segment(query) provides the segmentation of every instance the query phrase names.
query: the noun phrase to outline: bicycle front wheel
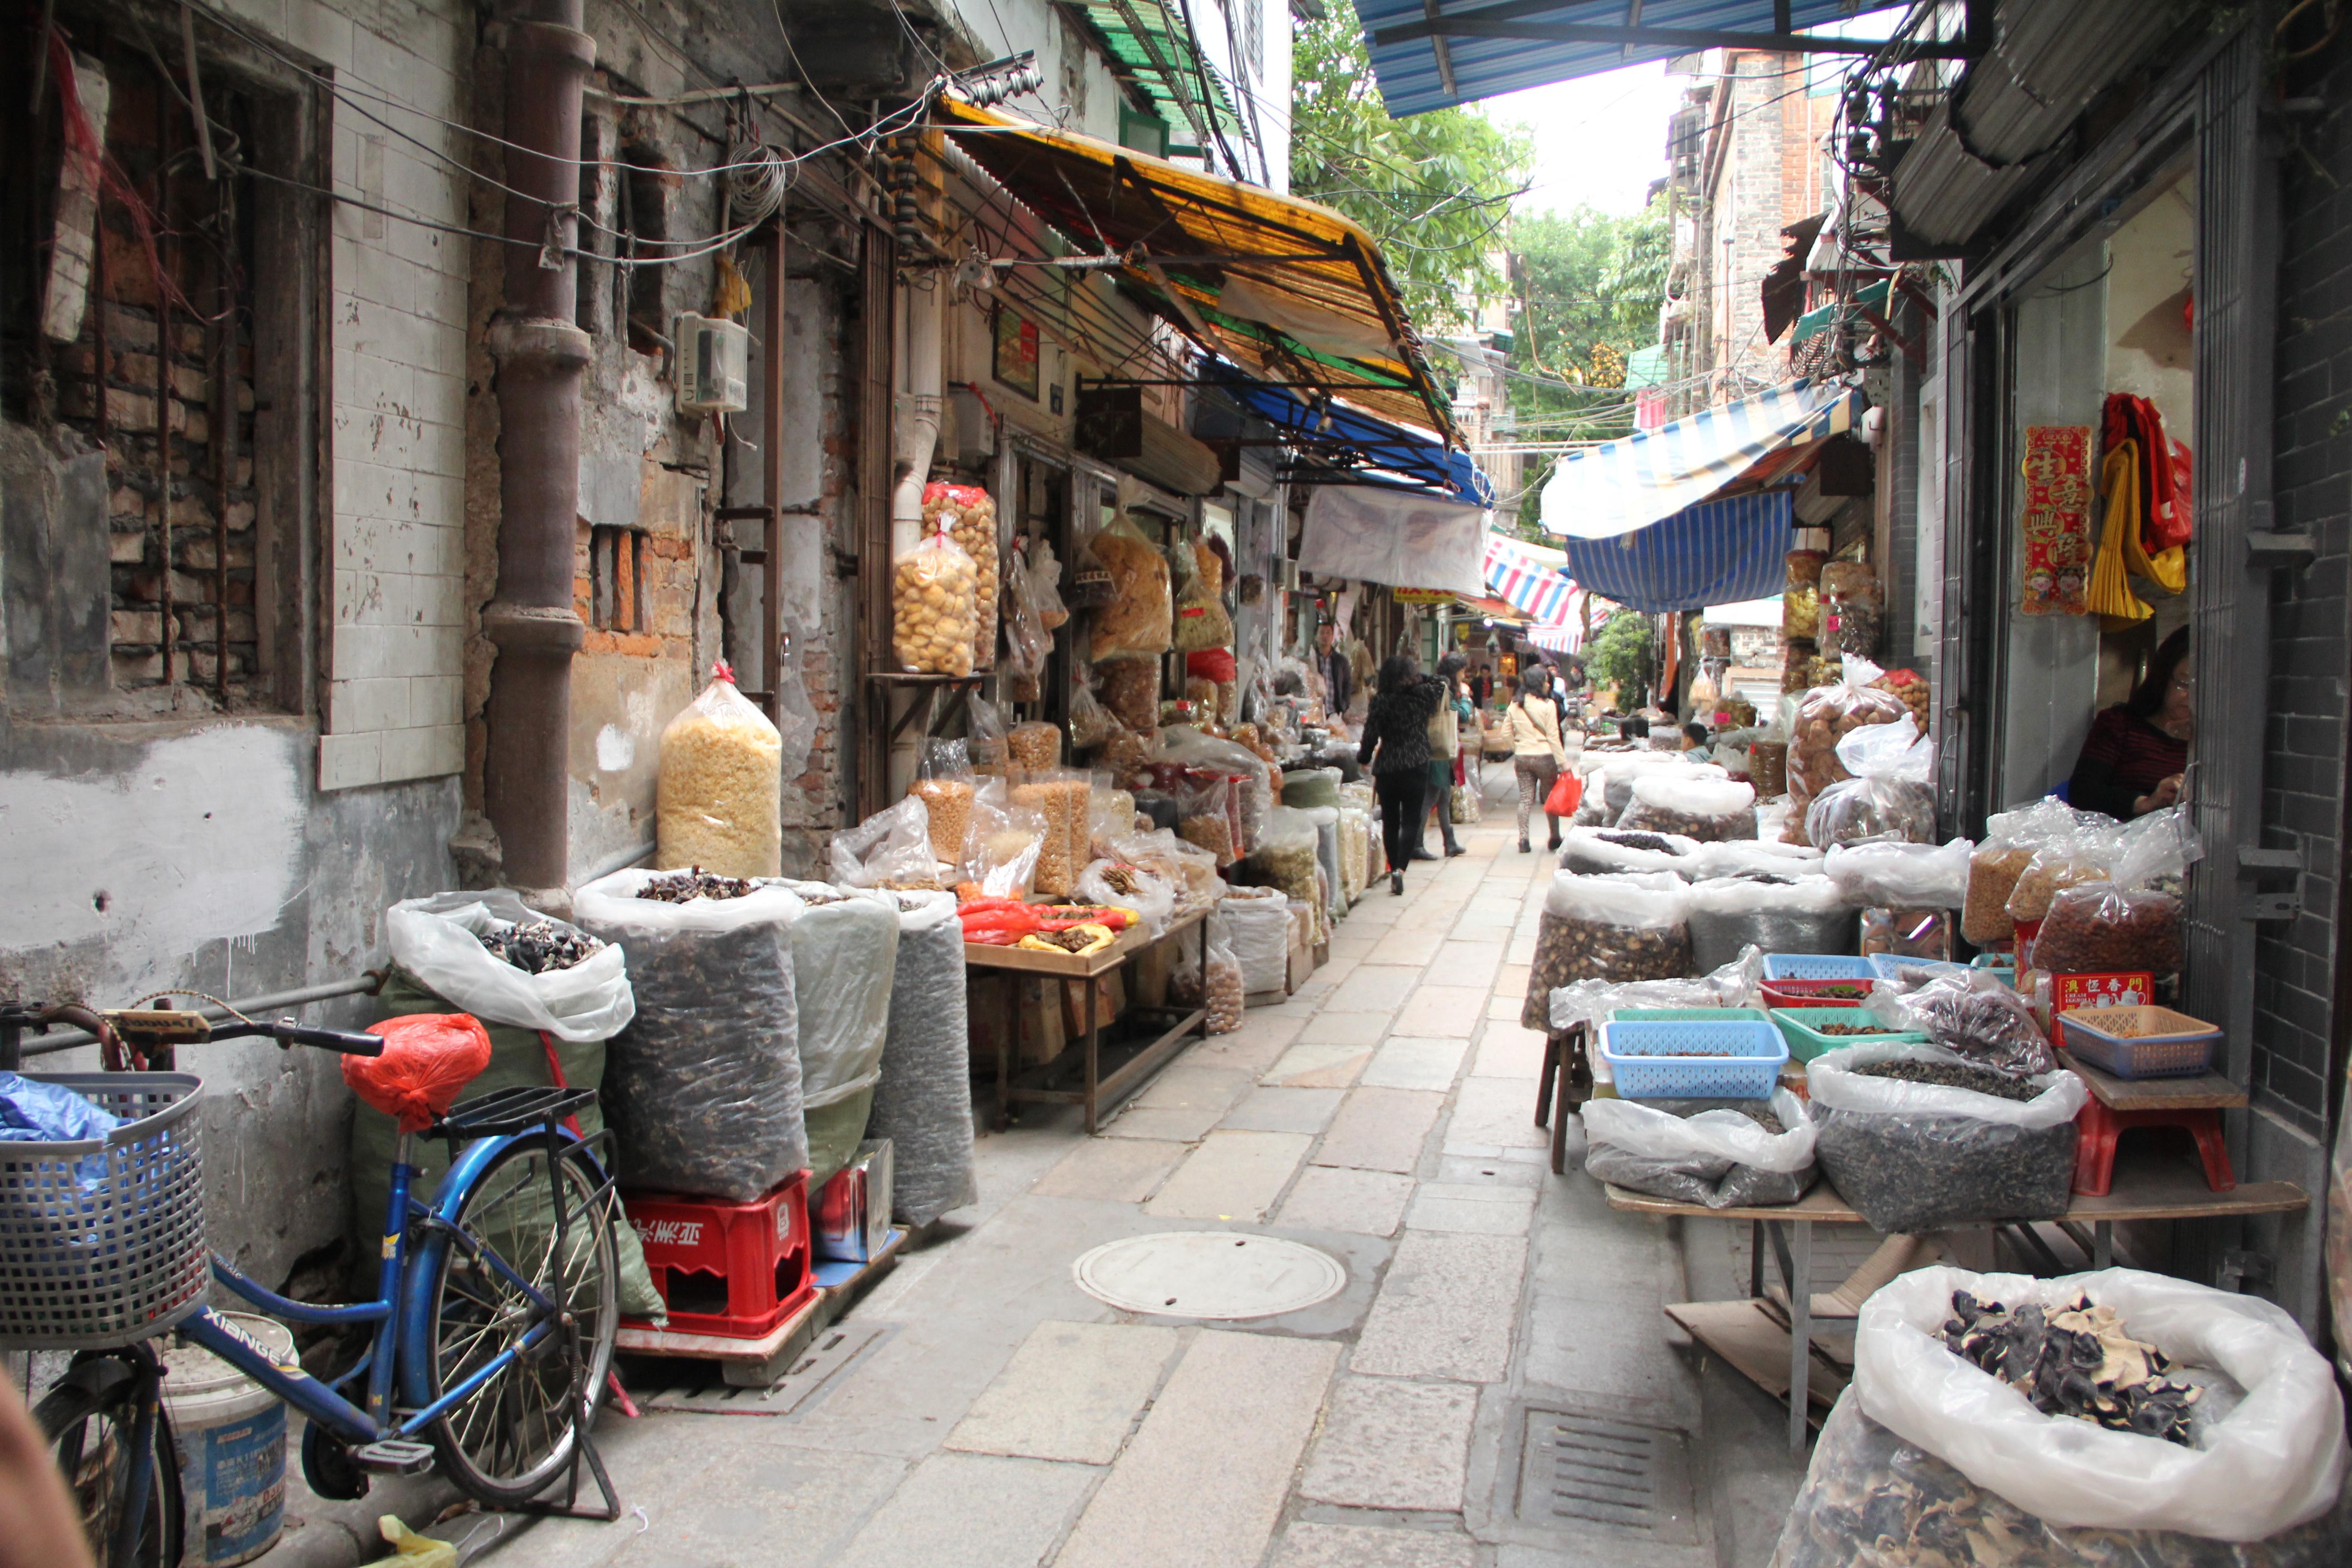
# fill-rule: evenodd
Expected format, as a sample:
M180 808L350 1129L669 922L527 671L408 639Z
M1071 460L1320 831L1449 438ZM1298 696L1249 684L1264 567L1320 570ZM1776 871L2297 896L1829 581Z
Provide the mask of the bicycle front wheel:
M455 1217L458 1229L555 1304L560 1314L550 1332L436 1422L430 1433L446 1473L471 1496L494 1506L513 1507L545 1491L570 1463L581 1413L574 1376L591 1416L606 1384L618 1321L617 1258L613 1230L617 1205L585 1155L572 1150L558 1156L552 1184L546 1147L536 1139L517 1142L493 1159L471 1185ZM433 1283L430 1350L435 1395L459 1384L510 1349L520 1348L539 1318L529 1296L454 1238L442 1247Z
M121 1538L132 1474L142 1458L148 1470L146 1497L130 1559L139 1568L178 1568L184 1542L184 1506L178 1459L166 1415L159 1406L143 1455L136 1441L138 1368L134 1352L100 1351L79 1357L67 1377L44 1395L32 1414L51 1447L97 1563L112 1565L111 1552Z

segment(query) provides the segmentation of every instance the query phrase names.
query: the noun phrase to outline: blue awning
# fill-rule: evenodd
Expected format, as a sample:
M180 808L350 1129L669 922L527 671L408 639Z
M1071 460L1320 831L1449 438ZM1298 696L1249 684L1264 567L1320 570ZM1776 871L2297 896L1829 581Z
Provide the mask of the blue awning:
M1566 539L1569 574L1580 588L1646 614L1696 609L1761 597L1783 586L1793 512L1792 489L1783 488L1692 506L1650 526L1603 540Z
M1466 452L1450 449L1431 437L1333 401L1309 404L1290 389L1271 385L1218 360L1201 361L1202 381L1238 402L1251 414L1273 426L1277 435L1316 462L1353 476L1353 482L1406 490L1420 490L1484 509L1493 506L1492 484Z
M1785 50L1796 45L1870 53L1880 40L1793 39L1777 28L1801 29L1851 19L1857 8L1848 0L1355 0L1381 93L1391 116L1397 118L1717 47Z

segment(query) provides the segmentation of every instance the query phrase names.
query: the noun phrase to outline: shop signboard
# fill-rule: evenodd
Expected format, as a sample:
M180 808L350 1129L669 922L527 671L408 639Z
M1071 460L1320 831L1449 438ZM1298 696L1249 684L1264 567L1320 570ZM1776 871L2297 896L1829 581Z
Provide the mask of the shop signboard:
M1452 590L1412 588L1393 588L1391 593L1394 602L1403 605L1434 606L1451 605L1458 596Z
M2025 431L2023 508L2021 514L2022 577L2019 611L2026 615L2081 615L2086 610L2085 592L2091 573L2090 504L2092 488L2089 473L2092 430L2086 426L2031 426Z
M1035 401L1040 395L1039 340L1037 325L1009 307L1000 304L995 309L992 324L992 375L996 382Z

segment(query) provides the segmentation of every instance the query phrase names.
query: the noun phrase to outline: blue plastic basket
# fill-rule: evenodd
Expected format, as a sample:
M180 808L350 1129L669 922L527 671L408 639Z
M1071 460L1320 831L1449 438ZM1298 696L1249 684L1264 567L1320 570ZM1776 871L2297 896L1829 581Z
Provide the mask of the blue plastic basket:
M1870 955L1867 960L1876 978L1891 981L1897 979L1899 971L1909 970L1966 976L1970 971L1970 966L1958 963L1879 953Z
M1601 1055L1609 1067L1619 1096L1629 1099L1666 1098L1767 1099L1771 1095L1790 1055L1787 1042L1772 1024L1748 1021L1648 1021L1613 1020L1601 1025Z
M1766 954L1763 961L1764 980L1871 980L1878 977L1869 959L1853 955L1798 953Z

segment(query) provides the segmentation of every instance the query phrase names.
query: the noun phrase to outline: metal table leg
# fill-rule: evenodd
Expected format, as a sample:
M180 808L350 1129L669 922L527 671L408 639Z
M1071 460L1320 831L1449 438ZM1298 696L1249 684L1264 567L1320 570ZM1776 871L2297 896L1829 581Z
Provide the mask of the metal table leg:
M995 1124L999 1131L1009 1125L1012 1116L1012 1104L1009 1095L1010 1079L1020 1044L1021 1013L1018 973L1007 973L1003 977L1007 998L1006 1026L1001 1034L998 1051L997 1098Z
M1766 1240L1764 1221L1751 1219L1750 1299L1760 1300L1764 1296Z
M1081 982L1085 989L1086 998L1084 1006L1085 1036L1084 1082L1085 1130L1089 1136L1097 1131L1097 1097L1099 1078L1097 999L1097 982L1091 978Z
M1791 1350L1790 1400L1790 1447L1792 1453L1802 1453L1806 1446L1810 1404L1811 1221L1807 1220L1765 1221L1789 1300ZM1783 1232L1784 1222L1793 1232L1793 1238Z
M2096 1269L2104 1270L2113 1267L2113 1221L2101 1220L2095 1223L2094 1231L2093 1266Z

